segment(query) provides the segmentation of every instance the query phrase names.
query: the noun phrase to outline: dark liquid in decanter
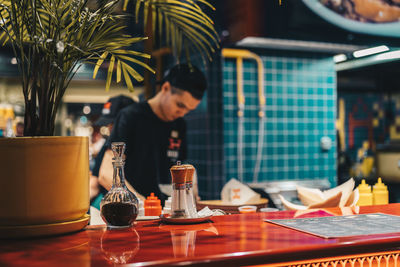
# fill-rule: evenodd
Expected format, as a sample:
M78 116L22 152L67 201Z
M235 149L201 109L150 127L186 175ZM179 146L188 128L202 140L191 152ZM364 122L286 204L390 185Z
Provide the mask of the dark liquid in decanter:
M115 226L122 226L131 225L135 220L138 214L138 211L136 206L132 204L128 203L111 202L111 203L106 204L101 208L102 212L102 216L105 221L110 225Z

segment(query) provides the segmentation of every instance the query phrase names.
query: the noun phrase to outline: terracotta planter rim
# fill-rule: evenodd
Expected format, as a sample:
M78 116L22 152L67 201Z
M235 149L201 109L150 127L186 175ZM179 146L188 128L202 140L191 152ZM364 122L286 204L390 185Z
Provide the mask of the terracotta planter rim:
M13 140L20 140L37 139L59 139L63 138L72 139L78 139L83 138L88 136L24 136L22 137L14 137L0 138L0 141Z
M36 136L34 137L18 137L4 138L0 138L0 146L5 145L16 145L29 144L31 145L44 143L49 144L71 143L73 143L79 140L81 140L84 142L88 141L88 137L86 136Z

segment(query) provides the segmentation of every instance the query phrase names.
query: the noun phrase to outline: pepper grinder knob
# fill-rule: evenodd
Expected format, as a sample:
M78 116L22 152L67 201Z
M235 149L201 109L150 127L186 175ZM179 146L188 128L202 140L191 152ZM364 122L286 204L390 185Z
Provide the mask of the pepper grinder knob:
M123 142L113 142L111 145L111 146L113 153L114 157L113 159L117 162L121 162L123 161L123 157L125 150L126 144Z

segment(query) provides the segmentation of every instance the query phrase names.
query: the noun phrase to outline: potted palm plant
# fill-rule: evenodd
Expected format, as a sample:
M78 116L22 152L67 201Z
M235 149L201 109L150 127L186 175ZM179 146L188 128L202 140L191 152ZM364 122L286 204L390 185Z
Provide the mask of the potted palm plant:
M89 207L88 168L88 139L84 137L54 137L54 125L58 107L70 82L81 65L87 63L95 64L94 78L101 67L106 66L107 75L105 86L108 91L113 77L117 82L124 81L129 89L133 90L133 80L142 81L144 77L136 70L138 65L149 71L154 72L143 60L150 57L148 54L130 49L132 45L147 38L135 37L125 31L126 25L125 16L114 11L121 4L127 5L128 0L104 0L98 1L95 9L88 9L89 0L0 0L0 26L2 30L0 37L2 43L11 46L18 63L25 103L24 138L8 138L0 140L0 168L2 172L0 183L3 192L0 196L0 228L11 228L23 235L64 232L80 229L87 223L86 213ZM136 0L135 4L136 16L142 11L144 21L148 20L149 9L158 27L152 27L161 33L163 27L169 44L173 44L177 56L184 47L188 53L193 48L205 54L210 54L216 40L216 35L208 17L204 14L196 1L150 0ZM51 232L46 230L29 232L32 225L64 225L67 221L71 226L67 228L59 227ZM28 232L20 231L29 225ZM203 33L198 35L199 26Z

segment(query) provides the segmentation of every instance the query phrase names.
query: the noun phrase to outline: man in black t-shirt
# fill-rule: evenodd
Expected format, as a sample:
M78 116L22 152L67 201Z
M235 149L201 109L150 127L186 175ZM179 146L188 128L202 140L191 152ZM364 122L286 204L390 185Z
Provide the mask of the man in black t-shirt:
M153 97L147 101L133 104L121 110L114 124L113 130L107 143L109 148L105 153L99 175L99 181L102 186L109 190L112 184L113 168L111 163L113 155L110 148L112 142L126 142L126 149L125 175L128 188L139 197L143 199L152 192L164 201L165 197L159 189L159 184L171 183L169 169L178 160L186 160L186 124L182 117L190 111L195 109L201 100L207 85L204 75L197 67L181 64L173 67L163 80L160 91Z
M122 95L118 95L110 98L104 105L102 111L102 115L95 121L94 125L96 126L107 127L110 132L111 132L114 122L119 112L119 111L133 103L135 103L133 99L130 97ZM104 154L107 149L107 144L106 141L95 157L94 161L94 165L91 170L90 181L90 193L91 205L99 209L100 202L102 198L107 192L102 186L99 186L98 181L99 171L103 158Z

